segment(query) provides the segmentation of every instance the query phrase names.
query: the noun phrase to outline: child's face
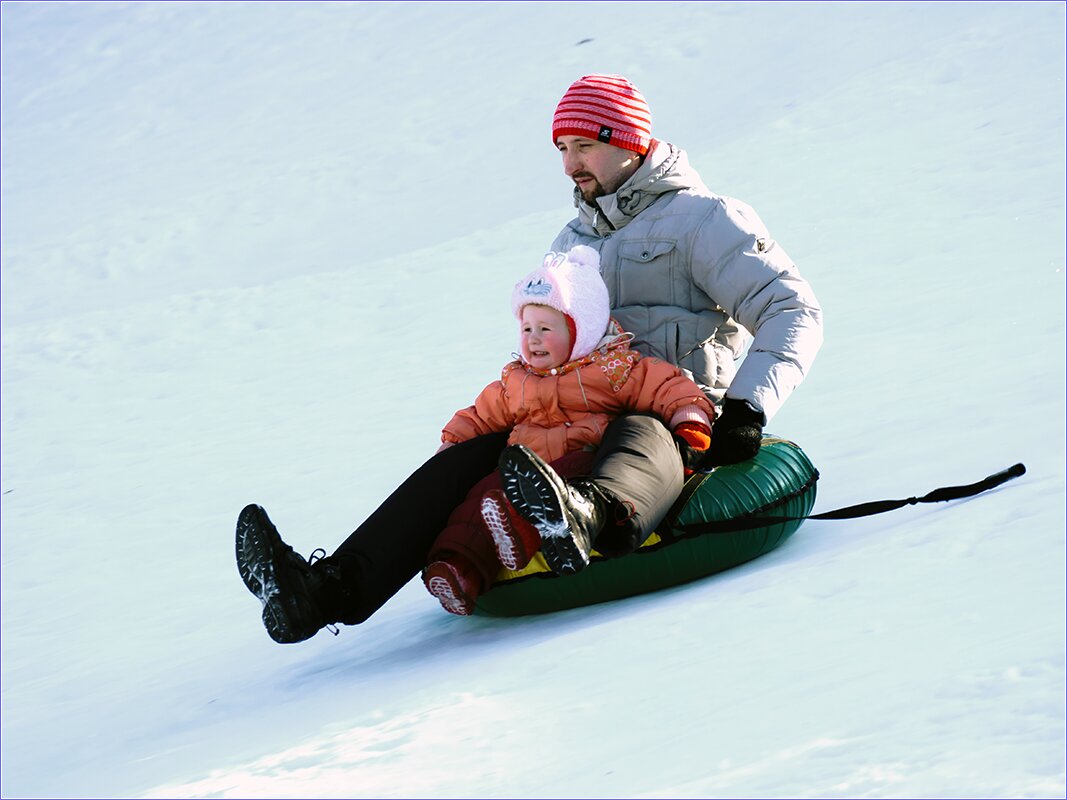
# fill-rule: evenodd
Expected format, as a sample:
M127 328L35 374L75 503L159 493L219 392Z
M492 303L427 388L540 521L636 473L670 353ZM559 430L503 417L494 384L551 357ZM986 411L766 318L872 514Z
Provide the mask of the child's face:
M571 337L564 315L556 309L550 307L530 304L523 307L520 322L522 356L528 364L537 369L544 370L560 366L568 360L572 347Z

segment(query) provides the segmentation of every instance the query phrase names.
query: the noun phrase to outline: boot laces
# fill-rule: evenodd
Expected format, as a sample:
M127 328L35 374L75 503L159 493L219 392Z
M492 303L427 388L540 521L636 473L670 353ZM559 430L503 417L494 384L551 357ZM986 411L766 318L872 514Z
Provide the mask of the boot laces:
M315 549L309 556L307 560L308 564L312 565L324 559L327 555L325 549L320 547ZM324 626L332 635L337 636L339 635L339 627L334 623L326 623Z

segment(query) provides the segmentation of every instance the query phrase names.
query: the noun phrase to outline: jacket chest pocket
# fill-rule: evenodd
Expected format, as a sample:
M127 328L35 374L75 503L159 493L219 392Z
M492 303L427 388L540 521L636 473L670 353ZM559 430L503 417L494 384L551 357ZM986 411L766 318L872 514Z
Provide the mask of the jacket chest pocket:
M674 275L677 268L677 253L676 242L672 240L641 240L620 243L618 254L618 270L617 283L618 297L614 305L619 306L639 305L644 306L674 305L673 289Z

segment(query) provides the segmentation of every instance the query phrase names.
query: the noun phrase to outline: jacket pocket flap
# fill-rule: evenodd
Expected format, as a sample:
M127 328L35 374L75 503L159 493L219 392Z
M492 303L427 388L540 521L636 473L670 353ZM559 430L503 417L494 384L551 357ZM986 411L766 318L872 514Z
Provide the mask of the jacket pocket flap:
M621 244L619 250L620 257L629 260L639 262L648 262L658 257L668 253L675 248L676 242L669 240L646 240L641 241L626 242Z

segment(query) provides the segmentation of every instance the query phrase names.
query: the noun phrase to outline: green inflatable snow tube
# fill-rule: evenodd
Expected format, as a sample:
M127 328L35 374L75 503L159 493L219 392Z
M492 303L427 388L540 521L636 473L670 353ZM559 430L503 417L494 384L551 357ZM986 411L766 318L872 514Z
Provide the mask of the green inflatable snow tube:
M685 528L705 522L726 522L755 516L804 517L810 513L815 501L818 472L798 445L785 439L765 435L759 454L749 461L692 475L687 481L677 503L658 530L636 552L621 558L607 559L594 552L589 567L575 575L562 577L551 573L540 554L521 572L500 571L492 588L478 599L475 613L490 616L513 616L551 612L642 594L701 578L747 562L783 544L799 527L802 520L775 523L756 528L699 533Z

